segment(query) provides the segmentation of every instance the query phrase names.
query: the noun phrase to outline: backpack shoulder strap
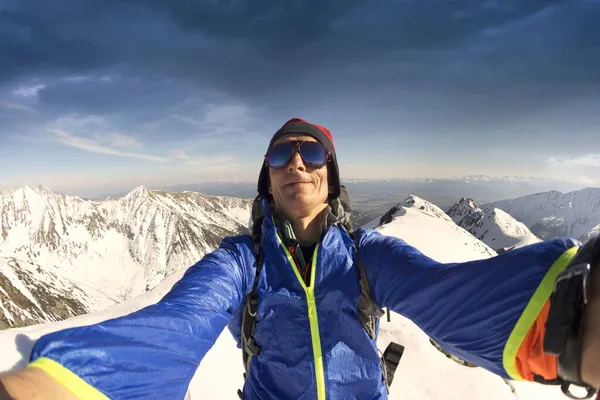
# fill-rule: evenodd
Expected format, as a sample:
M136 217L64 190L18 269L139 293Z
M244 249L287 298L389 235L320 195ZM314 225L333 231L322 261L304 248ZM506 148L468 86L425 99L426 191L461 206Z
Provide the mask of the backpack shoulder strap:
M256 261L256 268L252 288L246 297L242 317L241 336L243 361L246 376L252 357L259 354L261 349L254 339L258 306L258 284L264 261L264 253L262 247L262 223L264 219L264 211L262 202L263 197L259 195L254 202L252 210L252 218L253 222L252 233L253 250Z
M251 361L252 356L259 354L261 349L254 339L255 330L256 328L258 304L258 287L259 277L261 272L264 259L262 248L263 247L259 246L257 257L256 273L255 276L252 289L246 297L245 305L242 318L242 322L241 337L243 353L243 362L246 373Z
M357 308L357 316L359 320L371 339L375 339L376 333L376 320L386 314L383 309L373 300L368 280L360 254L358 242L355 232L351 231L344 227L344 228L353 241L356 252L356 258L358 266L360 289L360 295Z
M360 283L360 295L357 308L357 316L362 325L372 340L376 338L376 321L385 314L384 310L373 300L365 270L360 256L358 240L354 231L348 231L349 235L353 240L356 252ZM386 386L388 394L398 365L404 353L404 346L391 341L381 357L381 363L382 373ZM390 316L388 308L388 322Z
M376 333L376 320L386 314L382 308L373 300L372 295L368 281L360 255L358 239L353 229L351 220L352 204L348 191L345 185L341 185L341 192L339 198L329 203L333 212L338 219L337 223L348 235L352 239L356 253L356 259L358 266L358 271L360 286L360 295L357 310L357 316L366 331L371 339L375 339Z

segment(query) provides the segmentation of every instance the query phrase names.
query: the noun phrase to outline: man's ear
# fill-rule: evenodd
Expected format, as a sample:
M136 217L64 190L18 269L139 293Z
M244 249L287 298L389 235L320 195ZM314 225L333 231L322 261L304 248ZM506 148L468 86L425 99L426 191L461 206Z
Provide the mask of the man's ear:
M268 193L272 195L272 188L269 182L268 189Z
M334 188L333 186L329 186L329 194L332 194L334 192Z

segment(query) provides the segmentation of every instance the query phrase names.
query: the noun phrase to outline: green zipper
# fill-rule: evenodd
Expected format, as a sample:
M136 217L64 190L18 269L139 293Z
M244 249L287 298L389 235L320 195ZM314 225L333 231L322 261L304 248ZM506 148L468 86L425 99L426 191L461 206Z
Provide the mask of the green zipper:
M311 285L307 287L298 270L295 266L294 259L277 233L277 237L281 246L284 250L292 268L298 280L306 294L308 309L308 316L310 324L311 337L315 364L315 370L317 389L318 400L325 400L326 396L323 361L320 337L316 304L314 293L314 287L316 266L317 254L319 246L318 243L315 247L312 259L311 272Z

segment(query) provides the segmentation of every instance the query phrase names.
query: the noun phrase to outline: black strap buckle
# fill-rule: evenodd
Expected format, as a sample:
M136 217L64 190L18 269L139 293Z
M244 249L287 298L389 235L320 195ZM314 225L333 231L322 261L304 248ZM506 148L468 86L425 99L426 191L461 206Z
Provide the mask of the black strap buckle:
M384 366L384 374L388 390L392 384L397 367L405 351L405 347L395 342L391 342L385 350L383 354L382 359Z
M580 373L583 327L586 306L589 301L591 278L591 264L583 262L569 267L558 275L555 281L555 287L550 302L550 309L546 325L546 333L544 339L544 352L558 356L558 374L561 380L561 391L568 397L574 399L589 399L596 393L596 389L591 387L582 381ZM571 392L571 386L584 388L588 393L583 397L579 397Z
M254 318L256 318L258 309L258 297L256 293L252 292L250 292L247 297L247 311L250 316Z
M247 304L246 311L251 319L251 322L244 325L242 331L245 346L245 351L250 355L254 356L259 354L261 348L256 342L254 336L256 328L256 318L258 306L258 297L256 293L252 292L247 296Z
M578 319L583 318L583 311L588 301L590 280L591 265L587 263L581 263L568 268L556 277L554 291L551 297L550 309L546 325L546 334L544 338L544 352L554 355L558 355L563 352L567 340L572 334L581 332L573 332L574 327L578 328Z
M573 384L568 382L564 382L566 383L561 384L561 391L568 397L572 399L582 400L591 398L596 394L596 390L590 387L584 387L587 391L586 395L582 397L579 397L570 392L570 388Z
M583 305L587 304L589 300L588 295L589 295L591 266L589 263L581 263L568 268L560 274L558 276L555 282L555 291L559 290L559 288L572 279L581 278L580 286L582 290L583 300Z
M245 350L249 355L253 356L257 356L261 352L261 348L256 342L254 338L255 337L250 337L246 342Z

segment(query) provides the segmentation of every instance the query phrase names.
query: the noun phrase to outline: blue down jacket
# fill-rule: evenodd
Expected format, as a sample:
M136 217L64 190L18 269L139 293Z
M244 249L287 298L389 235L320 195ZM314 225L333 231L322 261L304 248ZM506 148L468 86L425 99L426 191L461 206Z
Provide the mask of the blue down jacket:
M45 335L35 343L30 365L44 369L84 399L183 399L196 368L227 325L239 344L242 311L245 296L251 289L255 273L255 260L249 235L224 238L219 248L188 269L183 277L161 301L131 314L88 326L72 328ZM344 230L335 225L328 229L317 246L312 262L312 285L308 289L301 279L278 235L267 208L263 225L265 263L260 275L258 320L255 338L263 351L253 359L243 392L244 399L387 399L376 342L370 339L355 316L360 290L354 244ZM361 229L357 231L360 252L374 299L377 303L411 319L432 338L453 354L506 378L520 379L514 363L520 344L550 295L554 278L570 261L577 250L577 243L569 239L557 239L528 246L488 259L459 263L438 263L398 238L384 236L373 230Z

